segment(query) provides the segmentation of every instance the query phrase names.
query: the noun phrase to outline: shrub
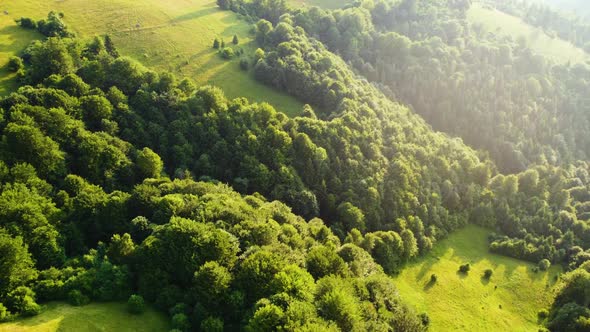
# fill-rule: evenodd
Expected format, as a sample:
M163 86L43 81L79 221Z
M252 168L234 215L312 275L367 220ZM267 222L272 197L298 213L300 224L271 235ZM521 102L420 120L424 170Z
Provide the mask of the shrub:
M130 313L135 314L140 314L144 312L145 310L145 303L143 297L139 295L131 295L128 300L127 304L127 308Z
M200 326L200 330L204 332L223 332L224 327L224 323L222 319L214 317L209 317L207 318L201 322Z
M23 60L19 57L15 56L11 56L8 63L8 69L12 72L17 72L23 69L24 69L24 65Z
M233 50L234 49L228 48L223 48L221 52L221 56L225 59L229 59L233 57L235 54Z
M90 301L89 297L83 294L80 290L74 289L75 290L71 290L68 294L68 301L71 305L76 306L81 306L89 303Z
M190 323L188 318L185 314L181 313L177 313L179 314L175 314L172 318L172 327L175 329L182 331L188 331L190 328Z
M429 326L430 322L430 319L427 313L421 313L419 316L419 317L421 321L423 326Z
M539 310L538 314L538 318L542 320L546 319L549 315L549 313L547 309L542 309L540 310Z
M239 43L239 39L237 35L234 35L233 38L232 42L235 46L236 45Z
M493 273L493 270L489 269L486 269L484 272L484 278L486 279L490 279Z
M464 264L460 266L459 271L460 272L466 274L470 271L470 264L468 263L466 264Z
M22 27L28 29L36 29L37 27L37 22L30 18L22 17L16 22Z
M249 68L249 63L248 59L241 59L240 62L240 68L245 71L247 71Z
M10 313L6 307L1 303L0 304L0 322L6 321L10 317Z
M549 269L551 265L551 262L547 259L543 259L538 263L538 267L540 271L545 271Z
M436 283L437 281L437 276L436 274L432 274L430 280L431 283Z
M215 38L214 42L213 43L213 48L218 49L220 48L220 42L218 38Z

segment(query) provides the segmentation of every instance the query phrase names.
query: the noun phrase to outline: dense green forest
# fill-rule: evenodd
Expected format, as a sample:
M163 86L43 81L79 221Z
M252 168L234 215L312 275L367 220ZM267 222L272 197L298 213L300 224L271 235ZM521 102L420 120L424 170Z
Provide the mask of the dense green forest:
M253 331L425 331L428 327L428 314L415 312L400 299L389 276L400 271L406 262L429 251L436 242L469 222L491 228L490 251L540 264L539 269L561 263L570 271L561 279L554 303L540 316L551 331L582 331L590 326L590 311L584 290L590 287L590 185L588 104L583 102L590 91L590 68L584 64L554 64L519 41L483 33L465 20L470 1L360 1L342 10L292 9L282 0L218 0L221 9L232 10L255 22L252 30L259 49L245 57L240 65L258 80L306 103L301 117L290 118L267 104L227 98L219 87L197 86L189 79L151 71L135 60L120 55L109 36L83 41L68 30L61 15L51 12L45 20L19 19L22 28L37 30L48 39L33 42L20 56L11 59L9 66L21 80L19 90L0 99L0 321L40 312L39 303L64 299L77 306L92 301L128 300L131 312L141 312L145 301L170 314L174 329L206 331L240 330Z

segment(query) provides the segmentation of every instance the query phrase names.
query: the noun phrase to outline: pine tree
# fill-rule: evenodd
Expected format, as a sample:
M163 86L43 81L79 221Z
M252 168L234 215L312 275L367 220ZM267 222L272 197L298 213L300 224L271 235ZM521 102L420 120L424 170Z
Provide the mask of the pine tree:
M225 42L222 38L221 43L221 49L225 48Z
M233 38L232 43L235 45L237 45L239 42L238 36L236 35L234 35Z
M213 48L218 49L220 48L220 42L218 38L215 38L214 42L213 43Z

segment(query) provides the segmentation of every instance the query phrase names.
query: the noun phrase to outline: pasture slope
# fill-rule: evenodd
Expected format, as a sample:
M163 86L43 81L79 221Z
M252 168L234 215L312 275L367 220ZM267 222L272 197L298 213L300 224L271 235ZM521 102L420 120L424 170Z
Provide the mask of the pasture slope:
M251 31L254 26L231 11L223 11L218 8L215 0L21 0L0 0L0 14L5 16L1 22L0 29L16 30L13 20L21 17L44 18L50 10L65 13L64 19L70 28L80 37L91 38L96 35L110 34L122 54L137 59L145 65L158 71L165 70L173 72L182 77L190 77L199 85L212 84L221 87L229 97L246 97L252 101L269 103L279 110L291 115L297 115L304 106L294 98L257 82L250 73L240 70L238 57L230 61L223 60L212 47L214 38L223 39L228 47L245 50L244 56L251 56L256 48ZM231 43L234 34L239 37L240 43L236 46Z
M134 332L156 332L167 331L171 328L165 315L152 309L148 309L142 315L131 315L126 310L126 303L93 303L80 307L76 307L61 303L52 302L46 305L42 313L34 317L18 320L14 322L0 324L0 332L55 332L62 331L91 332L103 331Z
M6 66L10 57L13 56L18 55L31 41L40 37L38 33L20 28L16 26L13 19L2 10L0 13L0 96L8 93L17 87L16 75L7 70Z
M557 276L561 271L561 267L552 267L546 272L532 272L535 265L514 259L489 253L487 247L489 230L471 225L454 233L436 245L432 252L405 267L401 273L394 278L401 296L420 312L427 312L431 321L431 331L538 331L537 314L539 310L548 306L552 288ZM459 265L470 263L471 269L467 276L458 272ZM482 277L485 269L493 269L493 276L488 280ZM430 282L431 274L436 274L438 280L434 283Z
M505 13L478 3L474 3L469 10L467 14L468 20L474 24L481 24L488 32L512 37L514 40L518 40L521 36L526 38L529 42L529 47L540 54L545 56L556 62L564 63L571 62L584 62L590 60L590 56L585 52L571 43L556 37L550 37L541 29L532 26L526 23L519 18Z

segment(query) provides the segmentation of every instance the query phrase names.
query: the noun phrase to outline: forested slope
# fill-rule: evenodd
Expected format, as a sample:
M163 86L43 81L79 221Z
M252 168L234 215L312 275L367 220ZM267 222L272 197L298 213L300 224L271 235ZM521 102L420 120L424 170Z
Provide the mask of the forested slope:
M525 48L499 47L495 39L471 39L464 21L449 18L464 15L468 2L440 2L362 3L345 10L325 11L316 8L291 11L283 1L218 1L220 7L261 19L255 26L254 37L260 48L251 57L255 79L308 102L301 117L290 118L266 104L251 103L245 98L227 99L221 89L192 83L168 73L155 73L132 59L120 56L110 38L97 37L87 43L73 38L59 16L51 13L47 21L20 20L21 26L33 22L48 39L34 43L10 64L23 84L18 91L0 100L1 163L0 226L1 273L0 319L7 319L12 314L36 314L40 309L36 301L67 299L76 305L92 300L125 299L135 292L170 314L174 327L183 330L341 330L345 331L384 330L421 331L427 327L428 316L415 314L401 302L388 275L399 271L408 260L429 250L436 241L471 221L495 229L500 233L491 237L490 250L534 262L563 263L574 269L590 259L589 168L586 157L587 115L577 104L565 109L570 98L587 92L586 68L548 64ZM397 95L437 127L446 122L448 131L489 152L476 152L460 140L432 130L423 118L394 100ZM450 88L441 77L461 70L474 77ZM481 83L500 67L506 69L505 81ZM479 131L483 144L473 142L465 130ZM484 88L508 94L503 104ZM466 91L461 100L442 92ZM431 113L446 101L445 112ZM539 126L531 131L529 119ZM435 12L441 20L428 19Z

